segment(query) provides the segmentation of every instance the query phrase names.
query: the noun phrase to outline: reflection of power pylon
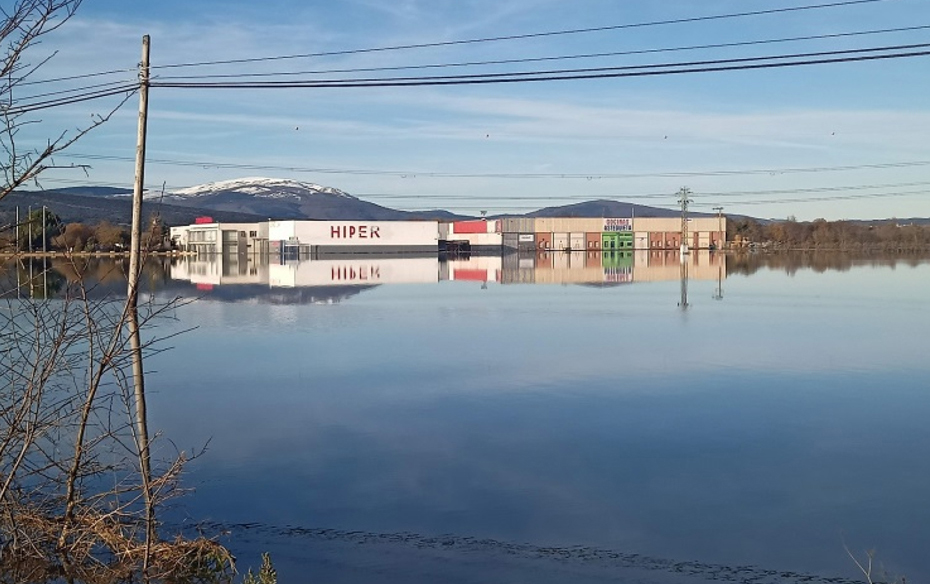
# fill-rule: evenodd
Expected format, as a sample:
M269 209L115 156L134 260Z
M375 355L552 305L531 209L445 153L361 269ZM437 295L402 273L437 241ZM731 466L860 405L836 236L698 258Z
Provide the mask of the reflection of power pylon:
M714 296L712 298L716 300L722 300L723 298L722 282L723 276L723 267L719 265L718 269L718 273L717 286Z
M687 256L682 256L680 266L680 301L678 305L682 311L686 311L689 307L688 298L688 285L689 273Z

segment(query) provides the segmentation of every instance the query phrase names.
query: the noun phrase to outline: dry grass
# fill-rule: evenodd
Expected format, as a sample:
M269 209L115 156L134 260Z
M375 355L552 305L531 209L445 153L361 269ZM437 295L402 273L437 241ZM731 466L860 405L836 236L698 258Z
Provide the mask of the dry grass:
M215 540L206 537L186 538L180 536L172 540L160 540L149 543L145 540L145 527L134 521L123 521L111 514L79 513L72 525L64 525L60 517L19 509L12 515L9 509L4 509L5 520L0 521L4 537L0 568L0 581L4 584L44 583L58 580L85 582L89 584L111 584L146 581L185 584L218 584L232 581L235 574L234 558L227 549Z

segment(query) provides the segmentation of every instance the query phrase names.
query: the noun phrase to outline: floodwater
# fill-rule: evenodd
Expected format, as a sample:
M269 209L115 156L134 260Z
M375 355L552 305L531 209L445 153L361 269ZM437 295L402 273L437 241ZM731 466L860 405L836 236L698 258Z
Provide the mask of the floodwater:
M156 330L159 335L197 327L170 340L171 349L147 361L151 426L162 431L164 449L207 450L189 465L185 483L196 490L169 509L169 522L222 533L243 567L259 565L262 551L271 552L281 582L836 582L862 578L846 551L871 551L887 572L917 580L930 574L930 345L930 259L853 259L843 256L730 256L694 254L683 265L676 253L609 257L551 255L522 258L314 260L273 266L238 257L175 261L149 278L156 297L198 297Z

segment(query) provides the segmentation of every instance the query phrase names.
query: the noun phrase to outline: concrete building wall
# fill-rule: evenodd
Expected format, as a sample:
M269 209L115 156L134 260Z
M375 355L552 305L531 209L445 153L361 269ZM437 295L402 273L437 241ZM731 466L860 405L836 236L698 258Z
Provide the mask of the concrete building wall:
M204 223L173 227L168 230L171 238L181 250L204 254L227 253L240 253L263 254L267 252L268 230L268 222L259 223Z
M602 231L603 224L603 220L598 218L536 218L535 223L535 232L566 233L578 232L576 233L597 232Z

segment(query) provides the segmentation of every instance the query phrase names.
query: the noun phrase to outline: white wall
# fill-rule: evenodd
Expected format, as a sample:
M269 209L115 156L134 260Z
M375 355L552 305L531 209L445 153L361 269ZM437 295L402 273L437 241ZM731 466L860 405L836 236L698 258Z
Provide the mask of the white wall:
M275 221L269 223L269 241L287 240L295 236L301 244L317 246L438 246L439 222L430 221Z

